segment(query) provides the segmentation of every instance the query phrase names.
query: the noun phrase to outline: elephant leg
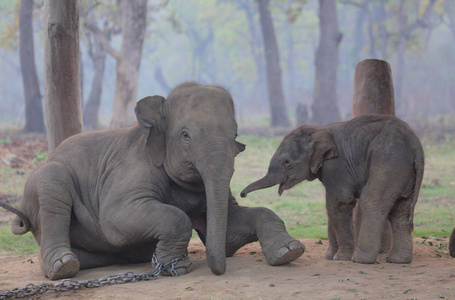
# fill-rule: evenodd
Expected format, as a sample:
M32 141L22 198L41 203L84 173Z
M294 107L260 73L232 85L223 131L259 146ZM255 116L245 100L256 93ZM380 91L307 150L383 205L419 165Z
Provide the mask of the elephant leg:
M267 208L257 207L255 208L243 207L236 204L230 204L228 211L227 235L226 246L226 256L232 256L241 247L248 243L259 240L268 264L273 265L279 265L288 263L293 261L299 257L304 253L305 248L301 242L295 239L287 233L284 223L276 214Z
M149 199L145 199L132 202L125 201L120 205L112 206L107 210L103 212L100 224L103 231L108 241L115 247L125 247L133 245L140 245L139 248L121 254L131 261L138 255L138 251L140 252L139 261L144 257L151 257L153 250L156 249L156 256L159 263L165 263L173 259L178 258L185 254L192 234L192 227L190 219L183 211L176 207L153 200ZM192 263L187 256L186 259L177 263L175 269L178 275L186 274L192 271ZM163 271L162 275L170 275L168 271ZM147 254L147 247L150 254Z
M40 206L39 211L40 237L39 241L40 247L40 258L42 270L49 279L54 280L71 277L75 276L80 268L78 257L71 250L69 235L69 230L71 215L71 211L73 204L73 198L77 196L74 190L73 182L65 167L56 162L43 165L39 171L35 173L37 192Z
M381 246L381 236L384 225L387 220L386 218L390 211L396 198L396 193L380 192L381 191L386 191L386 188L381 188L379 183L376 187L365 187L359 200L358 203L362 212L359 233L358 243L352 258L353 262L370 264L375 263Z
M406 200L410 195L414 184L415 170L413 165L409 165L405 160L399 161L394 160L390 162L378 161L371 161L372 166L377 166L370 169L369 178L360 196L359 202L362 213L358 244L355 252L353 256L353 261L360 263L375 263L381 244L381 235L385 224L389 215L393 209L392 215L396 215L399 217L389 217L392 229L394 244L397 240L398 245L393 245L392 252L389 258L395 260L397 256L402 256L397 252L400 247L398 242L402 237L406 240L402 241L408 248L406 256L412 255L412 238L411 236L412 224L409 224L411 211L410 206L412 201ZM386 174L396 174L400 169L400 175L393 178Z
M387 262L394 263L409 263L412 261L413 253L413 247L412 232L413 228L412 219L412 209L411 205L412 201L412 197L405 199L400 199L396 201L388 217L391 225L393 238L393 244L392 249L387 258Z
M352 219L352 214L354 206L356 202L352 197L343 195L343 193L333 193L327 192L326 197L326 206L329 222L328 230L329 244L329 250L326 256L329 259L344 261L351 260L354 249L354 241ZM331 259L330 255L336 250Z
M336 232L333 224L329 218L328 223L328 235L329 247L325 255L325 258L331 260L333 260L333 258L338 251L339 249L339 247L336 236Z
M384 253L389 251L391 247L392 241L392 237L391 226L388 220L384 223L384 225L382 230L381 239L381 245L379 251L379 253ZM362 214L360 209L360 205L356 205L354 209L353 217L354 223L353 222L354 228L354 239L355 245L357 245L360 231L360 225L362 217Z

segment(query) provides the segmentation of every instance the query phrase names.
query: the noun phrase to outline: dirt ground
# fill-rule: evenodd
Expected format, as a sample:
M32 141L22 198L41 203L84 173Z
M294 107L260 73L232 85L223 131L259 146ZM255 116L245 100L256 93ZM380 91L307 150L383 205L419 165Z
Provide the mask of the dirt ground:
M315 239L302 239L307 249L304 255L291 264L277 267L267 266L258 243L252 243L239 250L234 257L227 258L227 272L219 277L211 273L206 264L204 247L198 239L192 239L189 249L194 268L192 273L174 278L161 276L155 281L146 281L59 293L48 292L33 299L52 299L56 298L71 299L455 299L455 259L450 258L444 250L440 251L435 245L448 241L433 241L434 245L421 244L422 239L415 239L413 263L406 265L389 264L385 262L385 255L381 253L377 264L367 265L326 260L322 257L328 247L327 240L321 244ZM9 257L0 256L0 291L24 286L29 283L52 282L45 279L40 270L37 255ZM150 264L140 264L105 267L81 271L74 279L79 280L93 279L128 271L139 273L152 271Z

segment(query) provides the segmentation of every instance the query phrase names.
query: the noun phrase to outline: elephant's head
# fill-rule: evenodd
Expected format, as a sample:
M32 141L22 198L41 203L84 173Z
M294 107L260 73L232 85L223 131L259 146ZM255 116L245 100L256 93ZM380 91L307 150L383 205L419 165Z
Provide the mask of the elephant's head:
M319 129L311 127L299 127L284 138L282 142L271 159L267 174L261 179L248 185L241 193L241 197L245 197L248 193L256 190L271 187L280 184L278 192L280 196L284 190L289 189L304 180L314 180L324 161L338 156L336 146L332 136L329 132Z
M140 127L147 138L147 145L153 152L152 162L158 167L163 166L166 172L173 181L186 189L194 191L205 191L207 202L207 235L206 244L208 265L215 274L223 274L225 270L225 249L228 201L230 190L230 181L234 171L234 159L236 155L244 150L245 146L235 140L237 135L237 124L235 120L233 101L229 93L223 88L216 86L205 86L194 83L185 83L178 86L171 92L166 100L160 96L148 97L139 101L135 110Z

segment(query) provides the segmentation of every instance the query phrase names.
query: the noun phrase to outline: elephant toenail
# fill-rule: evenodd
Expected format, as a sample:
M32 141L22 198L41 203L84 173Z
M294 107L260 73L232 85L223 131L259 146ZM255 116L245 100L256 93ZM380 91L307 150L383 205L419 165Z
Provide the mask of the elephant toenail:
M288 248L292 251L302 248L303 246L299 241L295 240L290 243L289 242Z
M73 257L75 256L69 255L65 255L62 259L62 263L65 264L75 258Z
M289 250L287 247L283 247L279 249L277 253L278 258L279 257L283 257L287 252L288 254Z
M61 261L57 261L53 264L53 268L55 272L57 272L61 269L63 265Z

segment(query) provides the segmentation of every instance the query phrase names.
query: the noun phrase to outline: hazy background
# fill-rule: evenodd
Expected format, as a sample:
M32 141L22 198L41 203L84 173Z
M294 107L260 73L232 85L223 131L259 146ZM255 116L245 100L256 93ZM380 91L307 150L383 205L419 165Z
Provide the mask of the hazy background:
M156 94L166 96L173 87L179 83L190 80L208 84L218 84L227 88L233 95L240 124L269 124L269 107L265 75L260 73L254 55L264 62L264 53L257 4L254 0L172 0L168 1L149 1L148 21L140 69L138 98ZM453 115L455 108L455 14L451 0L438 0L434 5L428 23L417 26L409 35L405 44L405 67L398 115L406 119L424 116ZM429 0L356 0L352 1L337 1L339 30L343 35L339 48L339 59L337 79L338 104L342 119L350 118L355 65L358 61L367 58L385 59L391 64L393 76L397 68L397 49L400 18L410 25L421 16ZM271 0L269 6L273 19L279 50L283 89L289 117L295 122L295 110L298 102L310 106L312 102L315 76L314 61L319 35L318 0ZM19 61L18 42L18 20L19 0L1 0L0 5L0 125L10 125L19 126L24 123L24 98ZM111 116L115 85L115 60L107 55L99 114L101 126L108 127ZM44 6L42 0L36 0L33 18L36 65L42 94L44 94L43 71ZM80 36L83 85L83 101L87 100L94 71L93 64L88 55L88 41L82 15ZM97 16L115 15L116 1L97 1ZM120 48L121 36L113 34L111 43L114 48ZM253 28L248 21L246 10L240 5L245 3L251 8L250 14L253 18ZM399 14L399 5L404 5L405 16ZM107 24L105 19L98 18L99 25ZM115 16L109 20L116 23Z

